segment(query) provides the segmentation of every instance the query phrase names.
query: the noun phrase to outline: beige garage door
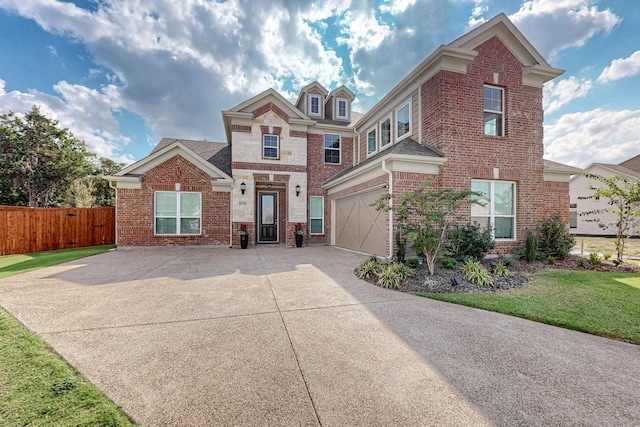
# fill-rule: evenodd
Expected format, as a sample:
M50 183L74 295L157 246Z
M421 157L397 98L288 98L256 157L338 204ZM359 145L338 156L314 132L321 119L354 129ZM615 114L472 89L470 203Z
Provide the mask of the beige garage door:
M379 190L355 195L335 201L335 217L333 223L336 231L335 238L336 246L355 250L371 254L387 255L386 230L386 219L388 214L383 211L377 211L371 205L385 192Z

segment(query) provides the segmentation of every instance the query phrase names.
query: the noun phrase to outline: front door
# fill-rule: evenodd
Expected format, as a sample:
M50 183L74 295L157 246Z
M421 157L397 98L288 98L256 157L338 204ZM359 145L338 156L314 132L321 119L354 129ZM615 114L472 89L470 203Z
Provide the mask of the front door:
M278 237L277 216L278 211L277 206L277 193L259 192L258 233L258 242L278 242Z

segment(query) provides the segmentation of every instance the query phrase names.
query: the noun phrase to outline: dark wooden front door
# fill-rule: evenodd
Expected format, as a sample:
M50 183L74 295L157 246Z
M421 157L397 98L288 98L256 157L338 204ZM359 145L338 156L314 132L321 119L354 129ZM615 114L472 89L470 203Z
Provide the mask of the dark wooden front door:
M278 193L262 192L259 195L258 229L258 242L278 242L278 205L277 207Z

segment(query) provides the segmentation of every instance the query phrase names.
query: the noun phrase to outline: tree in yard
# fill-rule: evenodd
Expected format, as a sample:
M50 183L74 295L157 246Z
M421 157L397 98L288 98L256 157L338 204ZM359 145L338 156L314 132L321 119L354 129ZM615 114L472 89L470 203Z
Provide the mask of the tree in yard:
M437 257L444 252L447 232L460 216L459 212L462 204L468 199L468 203L479 203L468 198L474 195L480 197L481 193L470 190L466 190L457 192L451 189L431 189L433 180L427 180L415 191L405 193L394 201L393 206L389 205L388 201L395 197L391 194L387 194L380 197L374 205L377 210L393 211L397 217L395 227L399 228L406 237L413 242L414 249L423 254L429 273L433 276Z
M622 263L624 252L625 240L637 230L640 223L640 181L632 182L622 176L615 176L608 178L593 174L587 174L584 176L599 182L601 186L589 186L593 193L588 196L582 196L578 199L591 199L595 200L606 199L609 207L602 209L597 209L579 214L590 217L587 221L597 223L599 227L605 230L610 229L615 229L617 261ZM607 212L613 214L613 221L608 222L601 214Z
M115 206L115 190L109 186L109 182L101 177L104 176L112 175L123 169L127 165L124 163L118 163L108 158L100 157L91 178L93 185L94 206Z
M60 129L57 122L46 117L40 113L39 108L35 106L22 118L12 112L0 115L0 188L0 203L16 205L27 205L33 207L45 207L61 204L68 198L68 191L73 181L79 178L85 177L91 173L93 168L90 160L93 154L88 152L84 143L73 136L69 129Z

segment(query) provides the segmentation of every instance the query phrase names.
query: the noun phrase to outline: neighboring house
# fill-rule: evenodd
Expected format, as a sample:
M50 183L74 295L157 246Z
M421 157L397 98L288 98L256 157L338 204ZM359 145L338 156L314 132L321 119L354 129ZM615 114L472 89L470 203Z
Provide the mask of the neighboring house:
M570 233L580 235L590 235L613 236L617 233L614 228L602 229L596 222L586 221L595 217L593 216L580 215L582 213L597 210L603 210L610 207L607 200L583 199L578 198L593 194L592 186L598 187L602 185L598 181L588 178L581 174L571 178L570 185ZM632 182L640 181L640 154L617 165L613 164L593 163L585 169L585 173L602 176L607 179L616 176L620 176ZM607 224L615 221L615 216L611 213L605 212L598 215L599 219ZM631 235L638 235L638 230L634 230Z
M523 243L525 232L543 218L559 211L568 224L569 178L582 170L543 160L543 136L542 85L563 72L550 66L503 13L456 40L437 49L364 115L351 111L355 95L343 85L331 92L315 81L302 89L294 106L272 88L222 113L228 143L163 139L149 156L108 178L117 190L117 244L123 246L152 245L239 245L238 231L243 223L250 232L250 244L279 243L293 245L295 224L301 223L305 231L305 243L334 245L363 252L390 256L393 252L394 215L370 207L377 198L388 191L396 195L415 189L429 177L441 188L481 190L489 204L465 208L469 220L494 226L497 252L510 252Z

